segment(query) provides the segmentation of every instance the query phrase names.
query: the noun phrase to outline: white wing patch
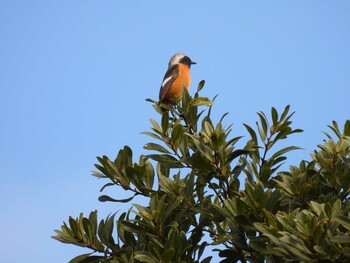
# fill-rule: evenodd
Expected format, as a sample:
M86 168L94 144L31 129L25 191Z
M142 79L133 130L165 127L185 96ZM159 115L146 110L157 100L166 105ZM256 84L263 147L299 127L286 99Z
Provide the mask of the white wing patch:
M167 77L169 78L164 79L163 83L162 83L161 87L164 87L166 84L167 83L172 79L172 76Z

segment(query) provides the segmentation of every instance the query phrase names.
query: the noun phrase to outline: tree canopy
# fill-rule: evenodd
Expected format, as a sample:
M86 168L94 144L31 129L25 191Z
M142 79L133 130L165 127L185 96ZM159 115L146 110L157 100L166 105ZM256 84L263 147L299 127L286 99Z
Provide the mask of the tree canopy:
M183 99L174 106L159 104L149 100L160 115L159 121L151 119L151 131L143 132L153 140L143 146L150 154L142 155L135 162L132 150L127 146L120 150L115 158L97 157L96 172L92 175L107 180L101 191L108 187L114 187L116 191L124 191L126 198L119 200L105 194L99 197L100 202L131 202L136 195L142 197L147 205L133 204L128 211L114 213L102 220L97 218L97 210L86 216L70 217L52 237L61 242L88 248L91 252L73 258L70 263L105 262L115 263L144 262L211 262L211 254L218 253L222 262L350 262L350 256L350 157L350 120L346 121L342 130L335 121L329 127L331 133L325 133L325 139L313 152L309 160L301 160L298 165L290 165L288 171L282 170L288 152L299 149L296 145L279 148L278 142L288 139L290 135L303 131L292 127L290 106L286 106L280 113L273 107L269 115L259 111L256 126L243 124L249 135L247 142L239 135L232 136L232 126L223 124L226 114L215 124L211 117L215 97L211 100L199 94L205 84L202 80L192 98L185 88Z

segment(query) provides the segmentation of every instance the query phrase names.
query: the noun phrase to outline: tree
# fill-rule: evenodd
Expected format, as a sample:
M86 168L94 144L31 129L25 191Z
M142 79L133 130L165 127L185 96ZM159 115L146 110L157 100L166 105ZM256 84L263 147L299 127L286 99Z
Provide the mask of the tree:
M349 211L350 173L350 120L346 121L342 132L335 121L329 127L335 136L325 133L327 138L313 153L311 160L302 160L298 166L290 166L289 171L280 171L288 152L299 148L294 146L278 148L277 143L302 130L292 128L290 106L285 107L281 115L272 107L270 117L259 111L255 129L244 123L250 137L244 147L238 148L236 143L242 140L242 136L230 137L231 126L225 127L223 121L226 114L215 125L211 118L213 100L198 95L205 83L201 81L193 98L184 90L183 100L174 107L167 105L158 105L151 100L155 109L161 116L160 122L151 119L152 131L143 133L160 143L150 142L144 146L151 154L140 156L138 162L134 162L132 150L127 146L120 150L115 159L111 159L106 156L98 157L97 171L92 175L109 181L101 188L112 187L126 192L130 198L118 200L106 195L99 196L100 202L129 202L136 196L142 196L149 205L145 206L136 204L128 211L121 213L116 220L116 213L98 222L97 211L93 211L87 218L82 214L77 218L70 217L53 238L61 242L89 248L92 252L75 257L69 262L113 262L210 262L212 257L203 258L203 252L211 249L221 257L223 262L350 262L350 215ZM198 111L202 107L207 110Z

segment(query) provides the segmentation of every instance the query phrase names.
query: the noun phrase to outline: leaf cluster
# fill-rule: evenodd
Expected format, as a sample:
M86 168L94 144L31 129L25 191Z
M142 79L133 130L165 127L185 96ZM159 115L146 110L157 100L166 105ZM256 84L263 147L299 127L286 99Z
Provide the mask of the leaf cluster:
M53 238L59 241L88 248L93 252L75 257L72 262L210 262L212 257L203 258L207 249L211 248L222 258L222 262L348 262L350 255L350 216L349 212L350 174L350 121L346 122L342 132L335 121L330 127L336 138L326 133L327 140L314 151L310 161L302 160L299 166L290 166L289 171L281 171L282 164L286 161L288 152L300 148L293 146L278 148L278 142L303 131L292 127L290 106L286 106L280 115L276 109L272 107L270 117L259 111L255 128L244 123L249 137L242 148L237 148L237 142L242 140L242 136L231 136L233 127L224 123L227 112L216 124L210 114L216 97L211 100L198 94L205 84L202 80L192 98L184 88L183 99L173 105L159 104L149 100L160 115L159 121L151 119L151 130L143 133L154 139L143 146L149 153L139 157L138 162L134 162L132 150L126 145L112 160L106 156L98 157L97 171L92 175L108 181L102 188L113 187L118 191L124 191L129 196L122 200L106 195L100 195L100 202L129 202L136 196L143 196L147 205L134 204L132 208L115 219L115 214L98 223L96 210L86 218L82 214L77 218L70 217Z

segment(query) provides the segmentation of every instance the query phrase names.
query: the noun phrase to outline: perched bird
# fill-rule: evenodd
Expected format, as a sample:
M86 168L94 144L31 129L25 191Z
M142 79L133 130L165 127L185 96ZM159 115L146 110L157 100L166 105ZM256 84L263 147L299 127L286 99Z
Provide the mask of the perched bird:
M191 81L190 68L192 64L197 64L184 54L180 53L176 54L170 59L167 72L166 72L160 89L159 98L159 103L175 103L175 98L180 101L182 97L183 87L189 89Z

